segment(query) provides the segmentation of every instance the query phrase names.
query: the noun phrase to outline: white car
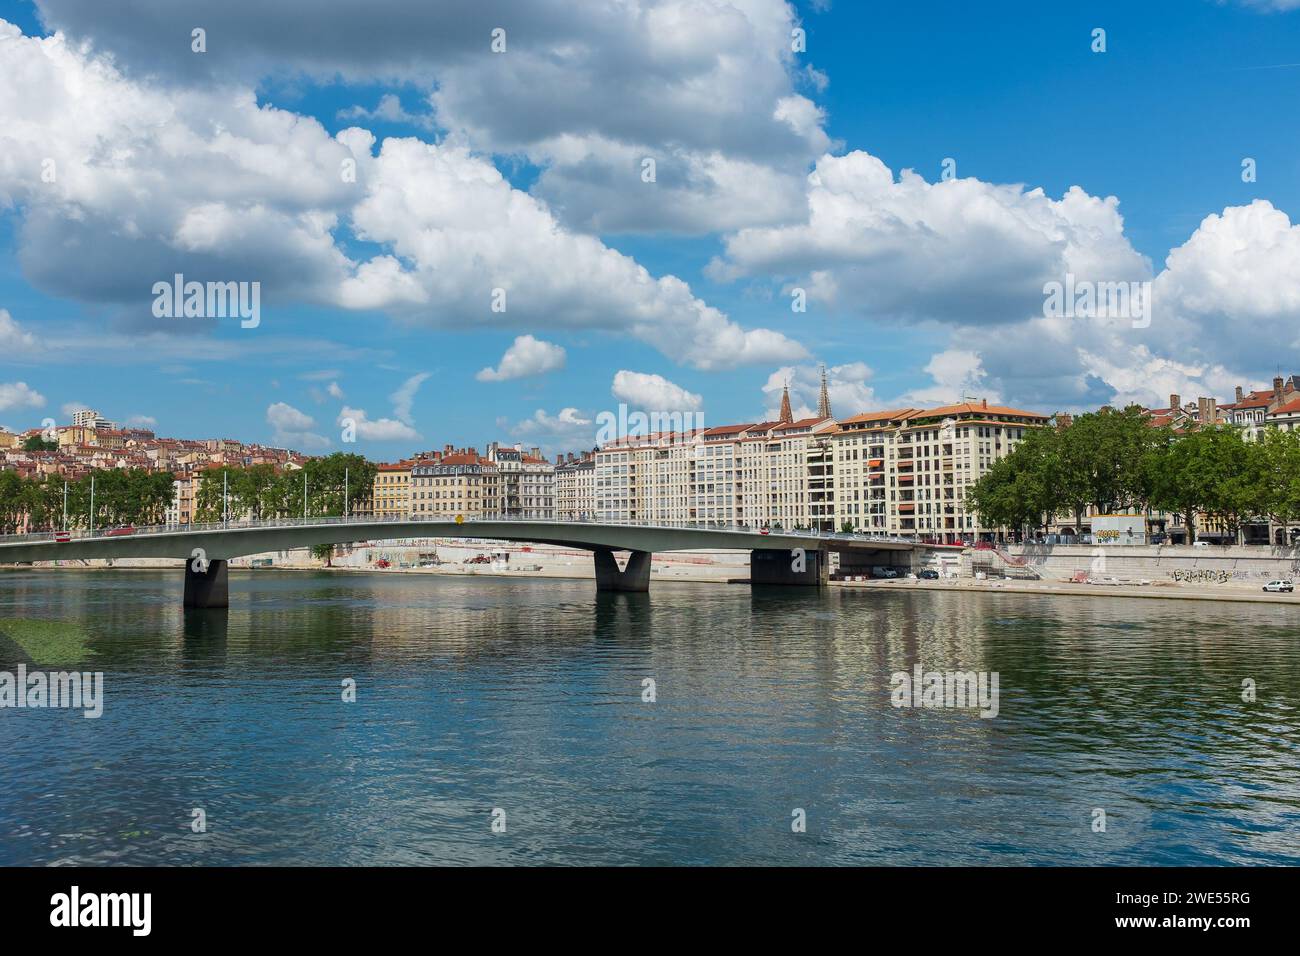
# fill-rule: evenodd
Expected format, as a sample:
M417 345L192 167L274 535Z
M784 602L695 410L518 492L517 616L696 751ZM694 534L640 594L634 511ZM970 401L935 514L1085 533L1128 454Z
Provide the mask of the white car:
M1275 580L1265 584L1262 591L1269 592L1288 593L1293 592L1294 586L1292 580Z
M1198 540L1192 543L1192 547L1199 548L1208 548L1211 544L1205 540Z

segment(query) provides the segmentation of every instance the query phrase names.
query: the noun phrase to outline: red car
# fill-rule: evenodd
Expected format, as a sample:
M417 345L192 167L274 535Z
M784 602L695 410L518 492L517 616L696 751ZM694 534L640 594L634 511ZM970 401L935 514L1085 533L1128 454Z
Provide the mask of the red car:
M103 532L104 536L115 536L130 535L135 533L135 530L133 526L124 526L122 527L110 529Z

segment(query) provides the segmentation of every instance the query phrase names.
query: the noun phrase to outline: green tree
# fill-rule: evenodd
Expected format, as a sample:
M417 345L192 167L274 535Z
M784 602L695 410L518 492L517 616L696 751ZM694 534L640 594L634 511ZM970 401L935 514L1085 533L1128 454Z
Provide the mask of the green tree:
M40 434L33 434L24 439L22 446L23 449L29 451L57 451L59 446L57 439L46 439Z
M0 533L15 533L27 510L26 501L26 482L15 470L2 470L0 474Z
M1181 434L1162 428L1156 447L1147 455L1145 481L1150 489L1152 506L1182 516L1189 543L1195 540L1197 513L1208 509L1215 500L1215 485L1222 477L1217 471L1214 429L1200 429Z
M1061 434L1059 429L1049 427L1029 430L1011 454L995 461L986 473L966 491L966 505L978 514L980 523L987 526L1021 529L1027 526L1046 526L1054 514L1067 504L1061 493Z

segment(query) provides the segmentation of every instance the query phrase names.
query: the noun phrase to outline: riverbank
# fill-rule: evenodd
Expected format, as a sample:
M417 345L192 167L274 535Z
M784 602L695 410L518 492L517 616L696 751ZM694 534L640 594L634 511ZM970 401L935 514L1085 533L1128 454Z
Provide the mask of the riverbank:
M832 582L833 587L896 590L924 590L1034 594L1054 594L1099 597L1119 597L1143 599L1285 604L1300 606L1300 596L1294 593L1273 593L1235 588L1199 588L1192 585L1116 585L1045 581L950 579L945 580L904 579Z

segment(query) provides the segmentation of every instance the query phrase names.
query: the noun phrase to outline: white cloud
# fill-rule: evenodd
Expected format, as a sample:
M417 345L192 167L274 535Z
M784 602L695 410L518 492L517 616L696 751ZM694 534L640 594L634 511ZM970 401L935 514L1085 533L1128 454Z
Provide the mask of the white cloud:
M542 374L563 368L565 364L566 354L562 347L536 338L531 335L523 335L516 338L504 354L497 368L485 368L476 373L476 379L485 382L498 382Z
M157 420L154 416L142 415L131 415L126 421L127 426L133 428L151 429L157 426Z
M806 165L830 146L820 112L796 93L796 84L820 85L808 56L791 52L791 29L797 22L793 5L783 0L622 0L618 3L574 4L565 0L531 0L526 5L452 0L368 0L365 17L356 17L353 0L226 0L218 8L200 0L136 0L131 18L115 17L96 0L39 0L45 26L103 46L132 75L152 75L193 89L237 82L252 89L265 76L304 73L326 82L407 83L433 91L429 98L438 125L489 153L524 156L543 170L535 189L575 228L614 228L640 231L666 229L705 232L779 220L798 202ZM389 93L374 110L344 110L345 118L422 122ZM640 158L657 157L660 189L638 189ZM212 41L202 57L191 54L187 38L195 23L204 24ZM489 52L489 37L496 26L507 29L507 53ZM752 188L759 181L773 191Z
M20 207L19 258L29 281L54 293L147 314L153 283L181 271L187 278L261 282L263 298L388 311L411 322L604 329L660 345L674 359L703 369L795 359L805 352L777 331L744 329L694 296L685 282L673 276L652 277L642 266L593 238L567 230L543 201L512 188L489 161L452 142L434 146L414 139L387 139L374 156L374 135L354 127L332 139L317 120L258 104L253 89L223 84L167 88L123 75L110 60L56 36L31 39L0 20L0 72L8 81L0 92L0 203ZM346 221L359 237L387 247L360 264L349 260L333 235ZM508 291L508 311L494 314L489 308L495 287ZM54 181L41 181L42 161L55 160ZM742 170L735 175L749 187L758 181ZM346 162L356 163L356 182L348 181Z
M421 372L408 377L399 388L388 397L393 404L394 413L399 420L409 425L413 423L412 412L412 407L415 395L422 383L430 377L431 373Z
M537 409L531 417L512 424L506 419L498 419L497 425L515 439L538 444L548 455L558 451L573 451L589 449L595 445L596 431L592 418L574 407L565 407L555 414L551 414L542 409Z
M331 381L327 387L326 391L329 396L337 400L340 400L344 398L345 394L340 385L335 381Z
M783 388L789 385L792 414L796 420L815 416L820 397L821 373L819 366L784 366L771 373L762 388L764 394L765 416L767 420L776 420L779 416ZM827 368L827 388L833 416L844 418L875 408L874 390L869 381L875 373L865 362L853 362Z
M703 400L701 395L690 392L659 375L620 370L614 376L611 388L613 396L633 408L645 411L671 412L693 412L702 408Z
M336 118L342 120L379 121L390 123L401 123L413 125L425 129L432 129L434 125L432 114L413 114L404 109L398 96L391 93L382 95L375 109L367 109L359 105L338 111Z
M62 404L60 410L62 415L66 418L70 419L78 412L91 409L90 405L86 403L78 401L70 401Z
M382 418L371 421L364 410L343 406L336 423L345 428L350 422L355 425L357 437L367 440L380 441L407 440L417 440L421 437L415 429L405 422L394 419Z
M0 411L7 411L12 409L35 408L42 408L47 400L40 393L29 387L25 382L19 381L11 383L0 383Z
M859 150L843 156L823 156L808 179L807 213L803 222L779 227L745 229L725 239L725 255L710 264L709 273L719 280L766 274L807 290L810 300L885 321L918 320L965 324L1015 321L1042 310L1044 283L1071 273L1084 280L1150 279L1150 265L1126 240L1116 198L1097 199L1072 186L1059 201L1019 186L997 186L969 178L930 183L909 169L897 178L879 159Z
M912 389L903 395L898 401L898 405L923 407L929 405L943 405L961 403L971 398L986 399L995 402L1001 401L1001 395L987 384L987 374L982 365L981 357L977 352L961 349L949 349L933 355L923 370L932 378L933 384Z
M354 228L361 239L389 245L400 259L384 255L382 267L371 270L365 263L342 289L342 301L403 311L412 301L438 302L437 322L505 327L521 325L604 329L624 332L658 347L675 360L704 370L802 357L806 350L780 333L765 329L745 330L694 296L685 282L671 275L656 279L632 259L587 236L564 229L541 201L515 190L491 164L454 145L430 145L414 139L389 139L365 167L366 194L353 211ZM493 311L496 289L504 290L504 311ZM412 314L412 321L434 321L427 308Z
M0 308L0 353L12 359L30 355L39 351L40 347L36 336L24 330L6 309Z
M312 417L283 402L276 402L267 407L266 419L273 429L273 444L301 449L317 449L326 447L330 444L328 439L311 431L316 425Z

